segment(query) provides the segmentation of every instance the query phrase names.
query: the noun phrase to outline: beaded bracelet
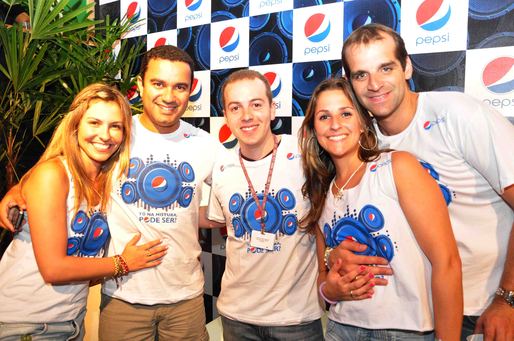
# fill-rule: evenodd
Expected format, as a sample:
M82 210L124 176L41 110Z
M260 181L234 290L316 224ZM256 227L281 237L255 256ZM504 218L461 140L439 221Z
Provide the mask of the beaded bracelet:
M113 277L115 278L119 277L122 271L123 271L120 264L119 260L117 256L115 256L113 257L114 267L114 272Z
M320 296L324 299L324 301L330 304L331 305L333 305L337 303L336 301L333 301L329 299L324 295L323 290L324 286L326 285L326 281L324 281L320 284L319 288L319 292Z
M124 258L120 255L118 255L118 258L123 271L124 272L120 275L122 276L127 275L129 272L129 268Z
M114 277L121 277L128 274L129 270L127 263L121 255L116 255L113 257L115 269Z

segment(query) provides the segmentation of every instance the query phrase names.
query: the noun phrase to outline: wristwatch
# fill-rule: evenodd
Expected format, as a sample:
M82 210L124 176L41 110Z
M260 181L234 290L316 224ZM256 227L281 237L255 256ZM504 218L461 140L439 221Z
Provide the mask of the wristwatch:
M507 290L501 287L499 287L496 291L496 295L501 297L512 307L514 307L514 291L512 290Z

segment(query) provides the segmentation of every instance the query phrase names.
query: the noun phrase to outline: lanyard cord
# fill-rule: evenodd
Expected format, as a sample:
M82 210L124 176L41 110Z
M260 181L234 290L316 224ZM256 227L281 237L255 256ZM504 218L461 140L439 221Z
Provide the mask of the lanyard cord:
M239 151L239 160L244 174L247 182L250 189L251 194L258 208L260 215L261 234L265 234L265 224L264 220L266 212L265 207L266 203L274 167L276 156L278 144L277 137L273 135L274 140L274 144L271 161L263 196L262 206L257 196L256 192L246 169L240 149Z

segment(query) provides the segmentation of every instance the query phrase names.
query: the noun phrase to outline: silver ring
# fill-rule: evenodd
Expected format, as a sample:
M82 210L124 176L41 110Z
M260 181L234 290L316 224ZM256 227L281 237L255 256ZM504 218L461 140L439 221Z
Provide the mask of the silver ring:
M352 299L354 299L353 290L350 290L350 295Z

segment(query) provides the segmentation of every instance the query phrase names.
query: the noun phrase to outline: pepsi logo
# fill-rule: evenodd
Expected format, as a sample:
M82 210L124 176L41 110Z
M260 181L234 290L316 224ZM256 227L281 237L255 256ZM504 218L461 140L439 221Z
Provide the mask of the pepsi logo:
M330 32L330 20L324 15L326 14L318 13L309 17L306 22L304 28L304 32L306 37L309 41L314 43L318 43L322 41L327 37Z
M514 89L514 58L508 57L500 57L495 59L488 63L484 69L482 76L483 83L486 88L491 92L498 94L504 94L510 92Z
M232 133L229 127L225 124L221 127L221 128L218 135L219 140L225 147L226 148L230 149L235 147L238 141Z
M446 123L446 118L444 117L438 117L434 120L430 121L425 121L423 124L423 129L428 130L429 130L435 126Z
M138 3L137 1L132 1L127 8L126 16L130 21L135 22L139 20L141 12L141 7Z
M375 172L377 170L378 166L377 164L372 164L374 165L371 165L369 169L370 169L371 172Z
M416 15L416 20L419 26L423 29L427 31L435 31L440 29L447 24L451 15L451 7L448 0L424 0L418 8Z
M167 187L167 182L164 176L156 176L153 180L152 178L151 185L152 189L156 191L157 192L162 192L166 190L168 186Z
M231 26L224 28L220 35L219 40L219 44L223 51L229 53L227 52L231 52L235 50L239 43L239 34L236 29L235 27Z
M274 98L280 93L281 89L281 80L278 74L274 72L268 72L263 75L267 80L271 88L272 96Z
M192 135L188 133L184 133L183 136L186 138L190 138L191 136Z
M193 83L191 88L190 99L188 99L192 102L195 102L199 100L202 94L202 85L200 81L196 78L194 78Z
M293 160L294 158L294 154L290 152L288 153L287 154L287 159L289 160Z
M104 229L99 227L98 229L97 227L93 233L93 239L97 239L103 235Z
M371 213L369 213L368 216L368 220L372 222L376 219L376 218L375 214Z
M154 47L162 46L166 45L166 39L165 37L161 37L157 39L154 45Z
M186 8L190 11L194 11L198 9L201 5L202 4L202 0L185 0L185 4Z
M256 221L266 221L267 216L267 212L265 209L264 212L259 209L257 209L254 213L254 217Z

